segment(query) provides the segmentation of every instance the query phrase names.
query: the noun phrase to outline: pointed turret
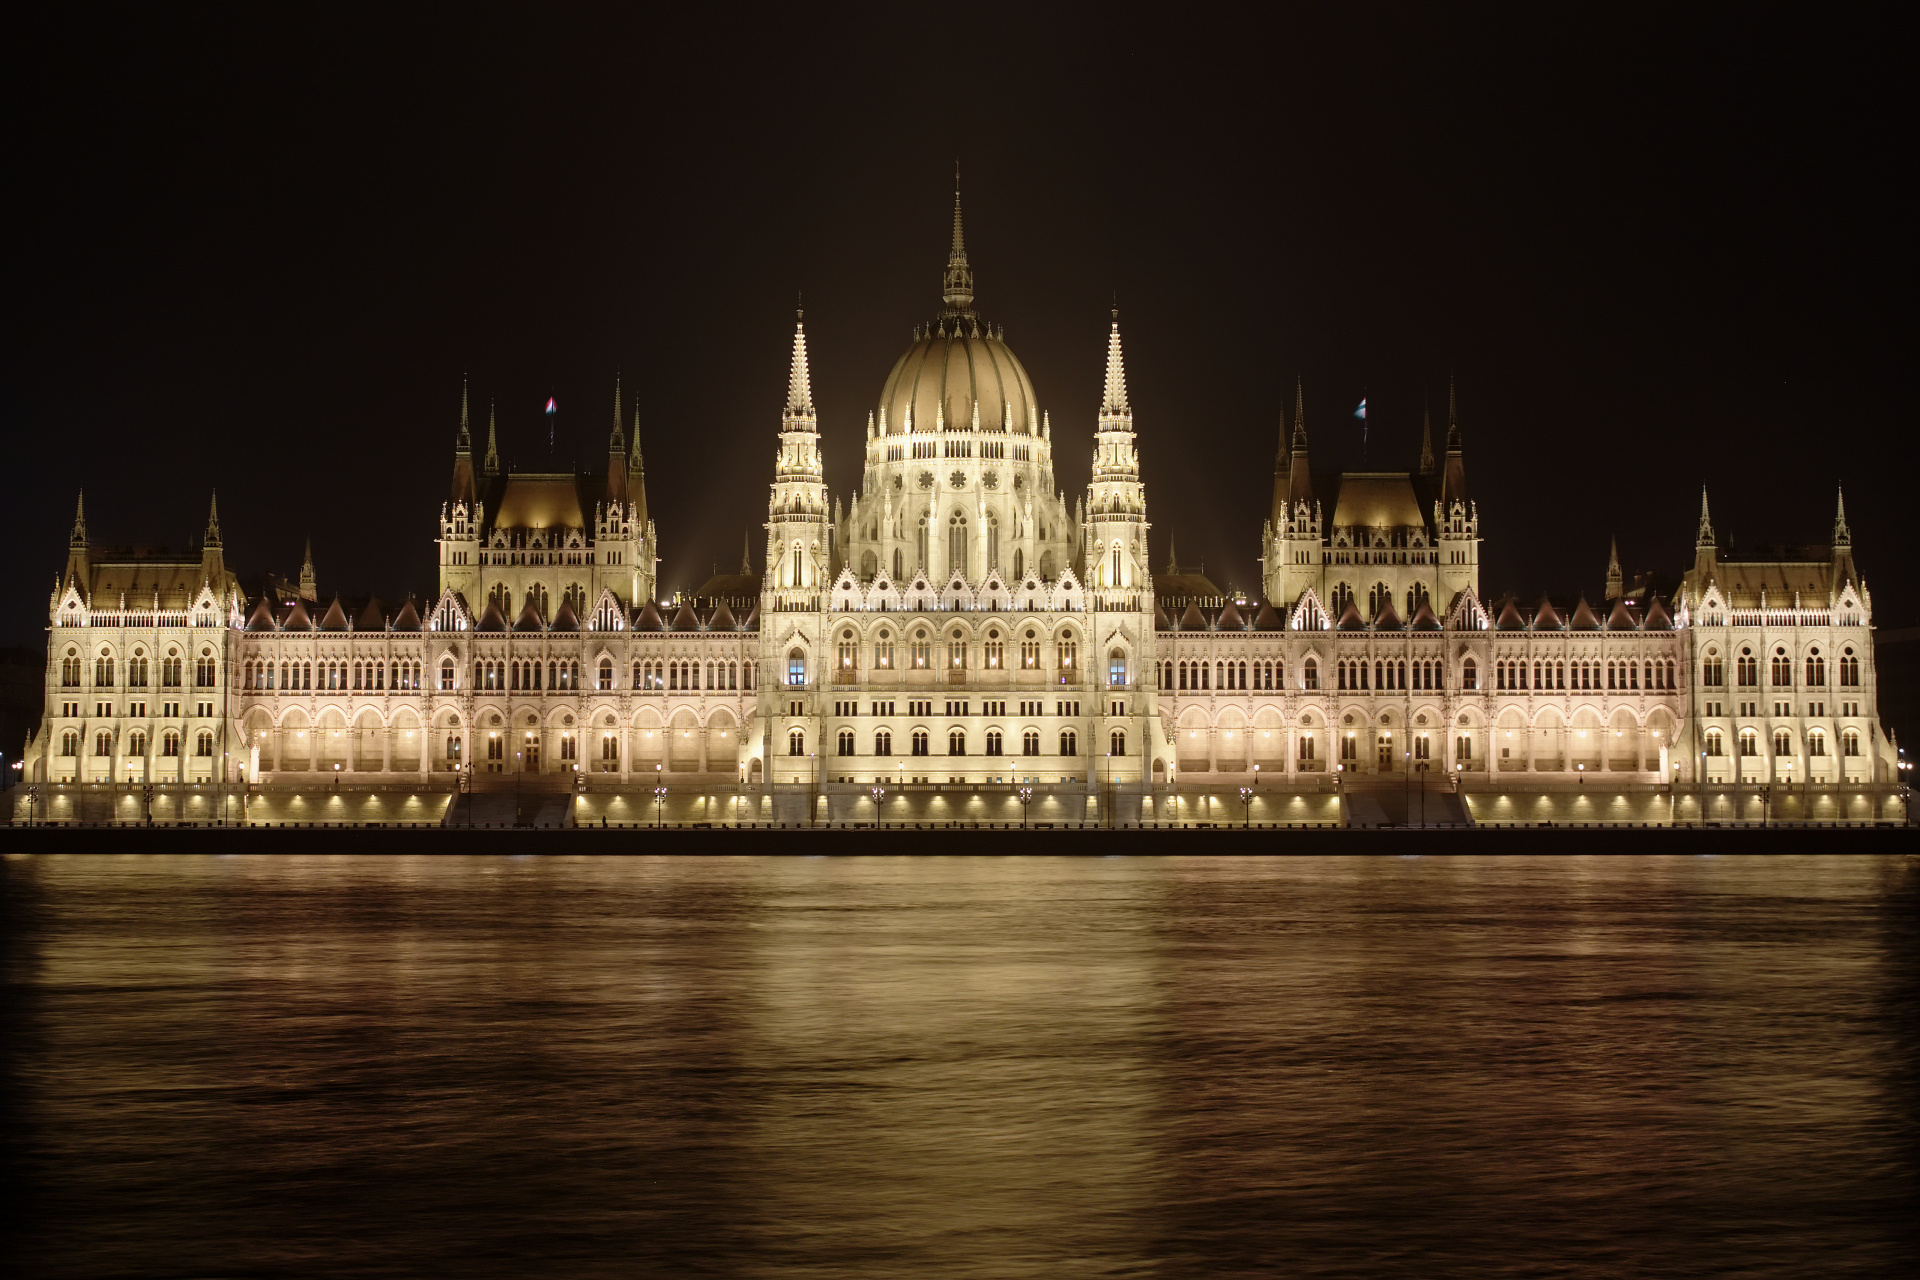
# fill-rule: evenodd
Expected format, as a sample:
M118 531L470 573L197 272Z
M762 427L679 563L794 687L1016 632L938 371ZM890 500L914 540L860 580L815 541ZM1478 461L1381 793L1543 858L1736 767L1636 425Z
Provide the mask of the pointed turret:
M751 543L751 530L743 530L743 548L740 572L741 576L751 576L752 572L750 551Z
M468 384L463 376L462 396L451 489L451 501L467 504L471 508L475 501L475 483L469 415Z
M1708 582L1712 580L1717 562L1717 540L1711 520L1706 488L1703 484L1701 509L1696 534L1696 559L1693 573L1694 585L1703 590Z
M1838 491L1836 513L1832 537L1832 583L1836 593L1841 584L1855 581L1856 573L1851 550L1851 536L1845 512L1843 491Z
M1609 560L1607 568L1604 600L1609 601L1620 599L1624 594L1623 575L1619 559L1617 545L1617 536L1611 541Z
M1423 422L1419 474L1423 476L1433 476L1437 470L1437 465L1432 446L1430 413L1423 410Z
M84 506L84 492L82 489L77 500L76 513L69 540L69 554L62 585L75 587L86 600L90 591L90 563L88 534Z
M1289 446L1286 416L1283 408L1280 412L1269 521L1271 529L1277 534L1283 530L1286 517L1290 487L1291 458Z
M610 434L607 472L603 499L611 506L624 507L628 500L628 463L626 442L624 437L620 379L617 374L612 425Z
M1707 488L1703 484L1701 509L1697 527L1696 547L1715 547L1717 543L1711 520Z
M1462 436L1458 422L1454 384L1451 376L1449 382L1448 425L1445 465L1441 494L1442 510L1451 515L1453 504L1457 502L1464 504L1468 501L1464 475L1464 460Z
M1296 376L1296 400L1292 436L1288 502L1290 506L1313 501L1308 455L1308 440L1304 417L1304 403L1303 380Z
M1086 564L1088 584L1113 589L1128 589L1151 585L1146 549L1145 503L1131 409L1126 384L1117 306L1112 311L1102 400L1099 412L1091 486L1092 537L1096 561Z
M317 582L314 570L310 535L306 541L302 565L299 577L299 598L317 604Z
M497 434L496 429L497 417L495 407L490 400L489 428L487 448L483 463L483 473L488 476L497 476L500 472L500 465L497 450Z
M1117 307L1113 309L1108 349L1103 400L1101 410L1103 416L1130 413L1126 387L1121 339L1118 328Z
M803 417L812 418L814 414L803 320L805 312L797 310L796 327L792 346L787 414L788 418Z
M210 499L208 522L202 538L202 583L214 587L217 593L224 584L225 576L221 532L218 518L216 493Z
M809 608L830 566L832 551L830 512L819 445L818 422L811 390L803 311L797 310L790 359L789 391L781 422L781 441L769 503L768 539L763 593L767 607Z
M960 195L957 172L951 245L949 259L943 278L943 300L948 316L971 316L974 297L974 280L965 249Z
M636 404L630 451L627 462L627 486L628 500L633 504L636 526L642 537L646 536L649 518L644 472L644 461L642 452L640 410Z

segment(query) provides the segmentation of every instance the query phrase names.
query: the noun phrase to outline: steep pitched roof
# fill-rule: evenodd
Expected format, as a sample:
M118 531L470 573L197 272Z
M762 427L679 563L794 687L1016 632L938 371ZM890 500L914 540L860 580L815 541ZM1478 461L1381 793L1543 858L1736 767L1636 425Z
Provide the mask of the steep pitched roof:
M1597 631L1602 629L1601 623L1583 596L1579 600L1570 622L1570 629L1578 631Z
M320 631L347 631L349 627L347 616L336 594L320 621L319 626Z
M476 624L476 631L486 633L508 631L508 625L504 615L497 601L489 599L486 607Z
M1606 625L1608 630L1629 631L1638 629L1638 623L1628 605L1627 599L1623 596L1617 599L1608 617Z
M422 621L414 600L409 596L393 620L392 629L397 632L420 632L423 628Z
M708 620L708 628L715 631L734 631L738 629L737 624L724 599L719 602Z
M530 597L512 626L515 632L537 632L545 630L543 621L534 607Z
M1518 610L1515 599L1507 598L1495 624L1495 629L1499 631L1523 631L1527 629L1527 624Z
M1554 607L1550 599L1542 598L1532 624L1536 630L1565 630L1564 620Z
M1402 625L1390 599L1383 601L1381 610L1374 620L1375 630L1390 631L1402 630Z
M1443 625L1432 609L1429 601L1423 598L1409 624L1410 629L1416 631L1437 631L1443 629Z
M558 632L577 632L581 629L578 618L569 601L563 599L549 629Z
M1270 602L1263 600L1253 622L1253 630L1267 632L1284 630L1285 622Z
M667 629L654 602L650 598L633 621L633 629L637 631L659 632Z
M283 630L294 631L310 631L315 629L311 618L303 601L296 599L283 619L281 625Z
M758 632L760 624L759 608L756 602L751 609L746 619L741 625L741 630L747 632Z
M1164 608L1156 603L1154 626L1157 631L1173 631L1173 623Z
M1216 629L1238 631L1246 629L1245 621L1234 603L1229 601L1216 617L1215 622Z
M1646 630L1671 630L1673 626L1671 616L1659 598L1650 594L1644 624Z
M1335 629L1341 631L1362 631L1367 630L1365 620L1361 617L1353 600L1349 599L1335 625Z
M673 617L669 629L675 631L696 631L700 629L699 620L689 604L683 602Z
M1181 630L1205 630L1207 626L1205 618L1200 612L1197 605L1190 603L1183 613L1179 624Z

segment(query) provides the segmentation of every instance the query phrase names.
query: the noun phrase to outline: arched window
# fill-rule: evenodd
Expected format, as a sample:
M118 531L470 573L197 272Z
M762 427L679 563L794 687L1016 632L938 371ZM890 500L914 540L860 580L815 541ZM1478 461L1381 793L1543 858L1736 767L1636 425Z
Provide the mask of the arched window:
M837 656L839 669L844 672L851 672L855 667L857 643L853 631L847 631L842 634L838 646Z
M111 688L114 683L114 665L109 651L103 650L102 655L96 658L93 684L97 688Z
M144 730L134 729L128 734L127 749L127 754L131 756L144 756L147 751L147 736Z
M1477 666L1473 658L1469 657L1463 661L1462 670L1462 689L1470 691L1477 689Z
M918 566L922 569L929 569L929 523L927 515L923 512L919 519L917 527L917 541L916 545L918 561ZM896 565L896 578L905 576Z
M983 658L986 668L995 670L1004 668L1004 643L997 628L989 631L983 647Z
M947 647L948 654L947 661L949 670L961 670L967 666L968 647L964 632L956 631L949 636Z
M1110 754L1117 757L1126 755L1126 736L1123 730L1116 729L1110 733Z
M999 525L997 514L990 512L987 517L987 568L996 570L1000 565L999 557Z
M203 730L197 735L195 755L202 758L211 758L213 754L213 734L209 731Z
M1845 757L1856 757L1860 754L1859 749L1859 733L1855 730L1850 728L1843 731L1842 738L1842 752Z
M874 749L874 755L883 757L892 755L891 736L890 731L882 729L875 732Z
M795 729L789 732L789 756L802 756L806 755L805 744L805 735L803 730Z
M441 692L451 692L454 688L454 664L452 658L444 658L440 665L439 687Z
M1823 729L1816 727L1807 730L1807 753L1809 757L1826 757L1825 733Z
M1077 663L1077 641L1071 632L1061 634L1057 642L1057 655L1058 665L1063 674L1061 679L1064 683Z
M799 587L803 585L803 553L802 544L798 541L792 542L790 557L790 586Z
M998 757L1003 754L1003 739L1001 731L997 729L989 729L985 736L985 755Z
M1758 737L1756 731L1751 728L1742 728L1739 733L1739 754L1743 757L1758 757Z
M137 654L129 661L128 678L128 687L133 688L146 688L148 683L148 661L146 657Z
M949 756L964 756L966 752L966 736L964 730L954 729L949 731Z
M1775 729L1773 737L1773 750L1775 756L1787 756L1792 754L1792 744L1790 731L1784 728Z
M911 659L913 667L917 669L927 669L930 663L930 643L927 632L920 630L915 632L911 644Z
M619 754L619 740L615 733L609 731L602 734L601 747L601 758L604 766L609 772L617 765Z
M67 656L62 659L61 680L62 687L78 688L81 683L81 663L79 658L74 655L74 651L70 650Z
M852 729L841 729L837 736L837 754L841 756L853 756L855 752L855 736Z
M1743 647L1736 663L1736 674L1740 687L1753 687L1757 685L1757 662L1750 648Z
M1014 551L1012 571L1012 575L1016 580L1025 577L1024 554L1024 549L1016 547Z
M1116 688L1123 687L1127 684L1127 665L1124 651L1116 647L1109 652L1109 685Z
M788 653L788 673L787 682L789 686L797 687L806 685L806 666L804 653L796 647Z
M1301 735L1298 754L1298 759L1303 762L1313 762L1316 758L1315 736L1310 732L1306 732Z
M61 740L60 756L65 757L77 757L79 740L79 734L77 730L71 729L64 731Z
M1077 734L1072 730L1062 730L1060 734L1060 756L1077 756Z
M904 566L902 549L896 547L893 552L893 577L896 582L904 576L903 570Z
M1722 734L1719 728L1709 728L1705 734L1705 754L1711 757L1719 757L1724 754Z
M1037 729L1030 728L1024 731L1022 740L1024 756L1038 756L1040 752L1040 735Z
M1317 661L1310 657L1304 660L1302 671L1302 687L1306 690L1317 690L1318 686L1317 675Z
M179 734L173 731L169 731L163 734L161 754L165 757L176 758L180 755L181 747L181 740Z
M911 755L918 757L929 756L929 736L925 730L914 730L911 736Z
M1792 665L1785 648L1777 648L1772 658L1770 676L1771 684L1776 687L1789 687L1792 682Z
M1038 669L1040 648L1036 632L1030 628L1025 632L1021 645L1021 668L1030 670Z
M1178 689L1183 690L1188 689L1188 664L1183 660L1178 663L1177 673L1178 685Z
M613 689L614 685L613 664L611 658L602 658L598 665L598 688L603 691Z
M113 734L107 730L101 730L96 733L94 749L94 756L99 757L111 756L112 752Z
M968 519L963 512L955 509L949 520L948 576L957 575L964 579L969 579L968 553L969 536Z
M1809 688L1824 688L1826 683L1825 661L1818 648L1811 649L1805 661L1805 682ZM1810 750L1810 754L1821 754L1814 752Z
M1116 588L1122 586L1122 550L1121 543L1116 540L1111 544L1109 570L1109 585Z

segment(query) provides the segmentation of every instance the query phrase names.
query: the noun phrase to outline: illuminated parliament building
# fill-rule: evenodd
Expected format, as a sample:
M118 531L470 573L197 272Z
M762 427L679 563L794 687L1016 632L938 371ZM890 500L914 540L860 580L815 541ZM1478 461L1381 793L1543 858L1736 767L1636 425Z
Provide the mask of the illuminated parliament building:
M1452 394L1438 449L1430 429L1408 470L1341 473L1314 469L1303 394L1282 421L1269 510L1246 516L1263 565L1260 592L1230 596L1197 572L1149 562L1150 513L1116 316L1109 333L1089 473L1057 466L1048 408L999 327L978 313L957 198L939 311L917 327L867 414L861 473L829 492L803 322L795 324L759 561L684 593L661 588L636 415L626 421L616 391L604 465L578 475L503 470L492 423L478 451L463 397L448 491L440 506L437 594L395 603L319 591L310 553L299 577L249 592L225 561L217 508L190 557L93 546L82 505L50 604L44 718L26 746L19 820L596 824L1094 823L1112 825L1884 820L1899 813L1894 750L1876 716L1871 598L1856 569L1843 505L1829 543L1752 561L1723 556L1703 494L1693 560L1663 586L1625 579L1615 556L1598 599L1488 598L1480 578L1480 525Z

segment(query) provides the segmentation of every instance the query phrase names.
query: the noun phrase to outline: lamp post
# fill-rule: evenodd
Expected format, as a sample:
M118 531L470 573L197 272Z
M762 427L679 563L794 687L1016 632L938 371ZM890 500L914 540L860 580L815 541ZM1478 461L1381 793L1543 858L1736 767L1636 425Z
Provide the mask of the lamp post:
M882 805L886 791L884 785L877 782L869 789L875 808L875 825L877 831L881 826Z
M145 785L142 790L143 810L143 824L151 828L152 824L151 804L153 796L153 790L151 785Z
M1032 785L1022 785L1017 792L1022 804L1022 831L1028 829L1028 810L1032 795Z
M28 788L29 810L29 827L35 826L37 804L39 797L38 784L29 784Z
M472 808L472 779L471 775L472 765L470 761L457 766L456 780L458 792L466 797L467 826L470 831L473 825Z
M1250 801L1253 791L1250 785L1242 785L1238 791L1243 803L1243 829L1250 829Z
M656 765L656 785L654 792L656 799L656 829L663 828L663 806L666 792L663 775L663 765Z

